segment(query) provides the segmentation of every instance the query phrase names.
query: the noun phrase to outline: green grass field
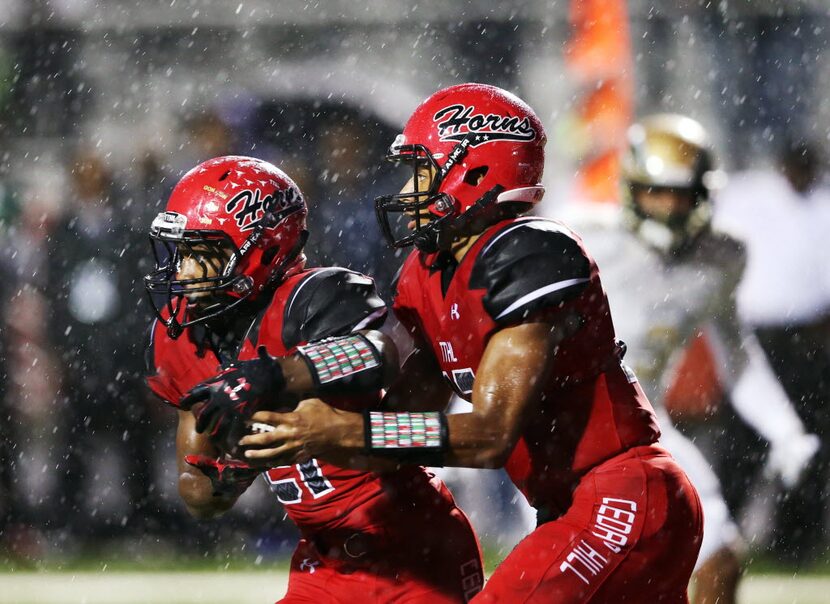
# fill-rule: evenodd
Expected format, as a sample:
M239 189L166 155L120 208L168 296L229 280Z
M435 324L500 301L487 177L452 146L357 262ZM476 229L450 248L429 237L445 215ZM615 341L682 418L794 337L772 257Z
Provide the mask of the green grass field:
M91 571L41 572L23 571L0 574L0 604L245 604L267 604L276 601L285 591L287 583L286 570L264 570L258 571L213 571L157 572ZM830 601L830 577L817 575L798 576L775 574L748 575L741 586L739 604L824 604Z
M284 558L262 558L250 552L238 551L226 557L186 557L165 550L140 551L122 544L119 548L87 551L73 558L43 559L28 564L0 558L0 604L271 604L283 596L287 586L288 559ZM748 570L740 589L738 604L825 604L830 602L830 561L817 561L798 573L786 569L768 555L747 559ZM491 547L485 549L485 566L489 575L506 553Z

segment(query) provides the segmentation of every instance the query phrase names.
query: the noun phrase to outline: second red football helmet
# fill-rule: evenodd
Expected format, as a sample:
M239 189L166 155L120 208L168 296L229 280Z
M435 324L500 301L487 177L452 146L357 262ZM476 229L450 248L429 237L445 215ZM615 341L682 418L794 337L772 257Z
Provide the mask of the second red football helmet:
M145 285L157 314L167 327L171 337L177 337L184 327L213 318L275 285L293 265L303 261L302 248L305 242L307 206L300 188L283 172L268 162L244 156L226 156L209 160L197 166L184 175L171 194L166 209L155 218L149 231L156 259L156 269L145 277ZM182 277L181 269L184 258L201 266L201 275ZM206 300L195 313L186 313L184 309L188 298Z
M414 244L424 251L435 250L439 233L446 227L456 227L509 202L517 202L523 209L538 202L544 193L541 181L544 165L545 130L534 111L522 100L505 90L490 85L467 83L446 88L432 95L416 109L390 148L387 160L411 163L416 190L376 198L377 216L386 237L395 248ZM401 237L396 236L394 221L407 216L415 221L413 232ZM426 167L435 174L427 188L418 190L418 169Z

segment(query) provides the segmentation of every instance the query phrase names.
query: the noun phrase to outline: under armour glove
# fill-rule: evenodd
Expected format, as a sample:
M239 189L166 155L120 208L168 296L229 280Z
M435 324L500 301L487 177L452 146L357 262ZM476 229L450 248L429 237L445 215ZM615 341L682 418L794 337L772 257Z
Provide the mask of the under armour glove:
M186 463L196 468L210 479L214 496L238 497L249 487L260 473L261 469L256 469L241 461L217 459L202 455L186 455L184 459Z
M279 362L268 354L263 346L258 351L258 359L236 362L216 376L195 386L180 401L181 408L192 410L196 419L195 430L200 433L207 433L212 442L223 450L233 452L239 439L246 433L246 422L262 405L266 400L274 400L281 392L285 386L285 380Z

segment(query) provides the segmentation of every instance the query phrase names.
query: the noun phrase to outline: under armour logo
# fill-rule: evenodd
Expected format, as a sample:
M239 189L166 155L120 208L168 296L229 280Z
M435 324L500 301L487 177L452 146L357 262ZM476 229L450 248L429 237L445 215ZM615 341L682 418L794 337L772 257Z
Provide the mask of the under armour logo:
M245 378L239 378L238 385L232 388L228 385L225 386L224 391L232 401L238 401L239 397L238 393L244 390L245 391L250 390L251 386L246 380Z
M460 314L458 310L458 303L453 303L450 309L450 316L452 320L456 320L460 319Z
M316 567L320 565L319 561L308 558L304 558L300 566L300 571L308 570L309 573L312 574L316 571Z

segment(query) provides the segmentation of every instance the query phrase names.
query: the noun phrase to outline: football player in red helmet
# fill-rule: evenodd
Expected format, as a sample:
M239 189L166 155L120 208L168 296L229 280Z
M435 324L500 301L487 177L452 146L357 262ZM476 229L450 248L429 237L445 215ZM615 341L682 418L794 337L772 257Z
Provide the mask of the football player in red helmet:
M411 178L400 193L377 199L378 216L393 246L415 245L398 278L393 311L413 336L415 348L384 398L385 409L351 413L308 399L290 413L259 412L252 417L275 426L275 431L241 438L247 459L286 463L311 455L348 461L349 455L409 463L489 468L502 466L538 512L538 528L522 541L496 570L475 602L687 602L686 588L701 542L702 518L697 492L671 456L657 443L660 434L652 408L632 372L621 362L625 347L617 340L598 268L578 236L562 224L542 218L522 217L542 196L545 133L533 109L515 96L491 85L463 84L438 91L417 108L391 150L391 159L411 164ZM319 384L349 383L393 360L386 350L374 349L371 363L344 364L333 379L325 359L359 346L354 335L311 345L279 363L291 381L282 391L307 393ZM446 416L443 411L453 391L473 404L473 412Z
M478 542L465 515L456 507L447 487L422 468L414 466L378 473L345 469L311 458L286 466L256 469L227 455L244 430L255 408L246 406L246 397L279 390L279 366L261 360L291 353L309 341L349 335L357 329L378 327L385 320L386 308L368 277L337 267L305 269L306 203L297 185L275 166L254 158L230 156L209 160L187 173L173 190L166 209L152 223L151 236L157 259L157 268L145 280L158 314L148 348L148 383L154 394L178 409L177 450L180 494L192 515L204 519L226 512L261 473L303 535L291 562L288 593L281 602L355 601L464 603L480 589L483 580ZM379 379L364 394L350 395L340 387L325 399L339 409L375 408L380 400ZM200 396L183 396L199 382L214 375L219 365L224 370L206 386L215 396L209 402L195 402ZM270 398L271 408L290 401Z
M451 247L461 234L475 230L492 221L494 216L518 214L521 208L529 207L540 201L545 191L541 185L546 137L542 125L535 113L520 99L496 88L475 84L467 84L440 91L418 107L390 148L387 160L411 167L412 179L403 192L376 198L376 211L383 230L392 247L406 247L414 244L421 251L431 253ZM410 233L399 234L405 224ZM480 99L487 99L487 105L482 105Z
M160 213L150 227L157 268L144 279L158 317L174 340L188 326L223 319L239 305L254 300L304 263L302 249L308 234L305 229L307 210L304 199L295 184L283 173L265 162L252 158L229 156L214 159L197 166L183 178L172 193L165 212Z

